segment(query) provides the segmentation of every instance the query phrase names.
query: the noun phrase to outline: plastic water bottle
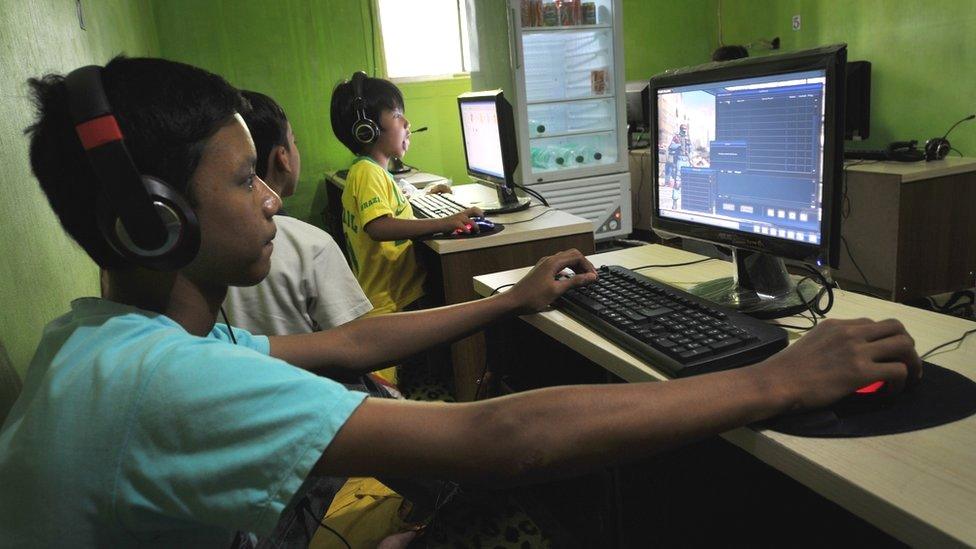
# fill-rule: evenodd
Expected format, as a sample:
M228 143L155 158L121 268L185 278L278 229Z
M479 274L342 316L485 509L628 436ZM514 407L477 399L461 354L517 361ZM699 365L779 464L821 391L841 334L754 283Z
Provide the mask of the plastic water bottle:
M585 160L576 150L575 146L571 145L565 145L556 147L557 158L556 162L562 167L572 167L573 164L581 163Z
M546 131L546 126L544 122L539 120L533 119L529 119L528 123L530 131L536 136L544 134Z
M590 163L588 162L600 161L603 157L602 153L594 147L588 145L580 148L578 150L579 155L583 158L583 162Z
M560 163L556 151L551 147L532 147L531 152L532 166L539 169L555 169Z

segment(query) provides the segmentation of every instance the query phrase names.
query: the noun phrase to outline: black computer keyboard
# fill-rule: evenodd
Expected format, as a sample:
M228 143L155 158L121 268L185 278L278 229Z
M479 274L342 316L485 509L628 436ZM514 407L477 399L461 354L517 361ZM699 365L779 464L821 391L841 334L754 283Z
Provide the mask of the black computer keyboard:
M599 268L599 280L593 284L568 291L556 302L556 306L600 334L630 351L653 366L658 367L675 377L683 377L739 367L757 362L773 354L787 345L787 333L783 329L717 305L619 266L604 266Z
M429 218L441 218L450 216L463 211L469 207L457 202L443 194L419 194L410 198L409 200L416 217Z
M889 151L880 149L874 150L849 149L844 151L844 159L853 160L861 159L864 160L879 160L883 161L891 158Z

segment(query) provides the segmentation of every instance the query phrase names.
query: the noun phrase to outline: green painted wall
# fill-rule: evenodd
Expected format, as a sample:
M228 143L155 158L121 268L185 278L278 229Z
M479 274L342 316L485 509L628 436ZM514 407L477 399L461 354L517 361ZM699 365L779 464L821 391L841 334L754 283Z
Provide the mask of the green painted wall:
M976 111L976 2L969 0L947 0L936 5L925 0L722 0L722 24L726 43L747 43L759 38L781 37L783 49L787 51L840 42L848 43L848 59L872 61L871 136L859 148L882 148L891 141L917 139L922 145L927 138L941 135L957 120ZM968 122L956 128L949 138L954 146L968 156L976 156L976 122ZM801 30L791 31L791 16L801 15Z
M645 80L667 69L710 62L711 54L718 44L718 0L685 0L678 2L671 0L623 0L625 68L626 81Z
M332 87L358 69L373 74L374 61L381 53L374 55L370 5L367 0L177 0L153 0L162 56L200 66L223 75L233 84L265 93L276 99L286 111L298 139L303 161L303 172L297 193L286 201L286 207L295 215L320 225L324 197L319 185L326 170L347 167L353 157L333 135L329 119L329 103ZM456 95L470 89L469 78L403 84L407 115L415 127L428 126L430 130L415 137L406 161L427 170L459 179L464 170L455 101Z
M32 122L33 109L27 97L26 78L52 72L64 72L85 64L106 62L117 53L124 52L130 55L155 55L158 51L155 28L148 0L87 0L83 2L87 30L80 30L73 0L3 0L0 13L0 162L4 167L0 216L3 237L0 241L0 342L7 347L15 368L23 375L45 324L67 310L71 298L98 294L98 270L80 248L64 234L29 168L27 140L22 130Z

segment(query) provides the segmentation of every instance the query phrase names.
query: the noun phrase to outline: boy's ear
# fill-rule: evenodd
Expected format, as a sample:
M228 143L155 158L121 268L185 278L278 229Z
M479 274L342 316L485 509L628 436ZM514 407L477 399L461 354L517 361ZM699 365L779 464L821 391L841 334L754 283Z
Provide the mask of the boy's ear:
M283 145L276 145L272 151L274 165L277 170L283 173L291 173L292 169L290 165L290 156Z

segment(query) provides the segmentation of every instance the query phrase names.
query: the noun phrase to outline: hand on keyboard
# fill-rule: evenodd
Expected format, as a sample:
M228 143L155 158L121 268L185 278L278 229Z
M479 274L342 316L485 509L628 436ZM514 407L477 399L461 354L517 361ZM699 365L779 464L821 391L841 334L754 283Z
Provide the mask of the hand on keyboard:
M426 194L452 194L452 189L449 185L442 183L435 184L429 185L423 189Z
M480 230L477 225L471 218L474 217L481 217L484 215L482 209L475 207L470 207L461 212L442 219L443 224L443 228L441 232L449 234L457 232L460 233L476 233Z
M597 271L581 252L575 249L570 249L541 259L531 271L527 274L507 293L515 300L521 314L543 311L555 300L568 290L597 281ZM555 277L568 266L576 274L571 277Z

